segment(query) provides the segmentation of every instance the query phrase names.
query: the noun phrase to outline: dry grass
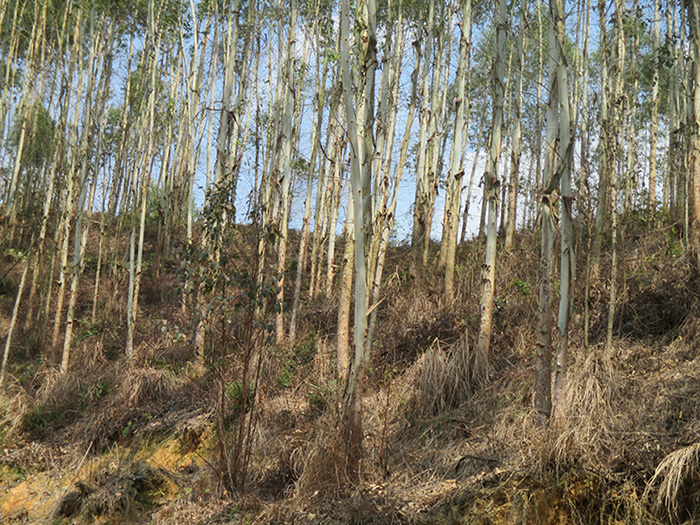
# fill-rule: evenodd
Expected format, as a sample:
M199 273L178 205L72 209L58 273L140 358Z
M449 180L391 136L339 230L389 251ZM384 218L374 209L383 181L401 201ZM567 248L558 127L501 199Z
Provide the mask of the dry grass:
M262 380L255 402L254 451L248 479L249 500L214 500L216 467L211 436L201 450L210 465L182 478L194 488L186 498L183 491L152 516L155 523L209 522L242 519L246 511L258 522L304 522L541 523L654 523L651 503L640 496L648 480L666 516L688 517L699 475L699 448L681 446L700 441L700 359L700 322L695 281L689 280L681 260L666 260L668 240L661 231L626 242L621 265L613 357L605 361L599 346L609 291L604 282L592 286L592 350L582 349L581 315L572 319L569 385L564 411L546 427L539 425L532 410L533 356L538 258L532 236L518 235L513 251L500 253L488 382L475 382L475 370L482 369L463 334L476 332L482 246L475 242L461 249L454 300L442 296L440 275L428 269L417 284L407 277L403 253L389 260L384 295L391 299L380 304L374 351L363 398L364 454L361 482L352 488L343 477L344 446L337 441L339 416L334 359L337 305L334 297L313 302L300 312L299 342L315 340L314 361L294 357L296 348L267 348L262 351ZM218 388L207 373L194 379L155 368L155 364L181 370L191 359L189 342L174 338L186 332L189 320L174 303L161 304L164 296L154 280L145 305L136 367L129 368L95 336L77 343L71 369L65 377L45 367L32 380L14 384L0 400L5 429L19 436L27 415L39 407L57 417L27 439L95 441L94 454L118 444L138 450L156 431L183 432L182 424L196 412L210 430L215 417L211 402ZM133 496L134 484L142 483L146 492L158 490L132 462L101 470L74 491L88 513L112 512L119 517L141 503ZM121 352L123 334L114 326L104 344ZM582 311L583 279L578 280L575 311ZM310 407L313 395L325 395L314 411ZM110 489L127 495L120 499L103 491ZM609 260L603 259L602 275L607 275ZM239 365L234 358L230 375L234 377ZM170 329L160 335L166 316Z
M130 437L137 429L142 414L153 415L149 410L162 411L177 393L182 393L182 385L166 371L152 368L134 368L126 367L115 371L118 376L113 380L118 381L112 392L97 404L94 409L84 415L73 429L73 439L79 441L93 442L99 447L109 444L116 439Z
M13 381L8 385L6 385L4 391L0 392L0 442L7 443L13 440L21 429L26 415L29 411L33 403L33 401L31 397L18 382Z
M700 499L700 488L697 484L700 480L700 443L695 443L689 446L676 450L665 457L655 470L654 475L648 484L645 496L649 496L654 488L658 485L655 501L656 510L665 510L672 520L678 520L680 511L684 513L683 520L697 518L697 510Z
M604 466L600 462L600 458L608 458L616 449L618 444L613 433L618 424L615 406L618 401L620 393L618 376L611 363L593 352L574 364L570 369L566 405L563 414L555 420L552 429L557 435L553 443L551 456L559 466L582 464L598 469Z
M418 358L406 374L406 382L415 384L415 391L413 395L413 407L419 417L427 417L442 413L449 409L455 408L465 401L469 399L473 391L473 372L475 368L475 358L469 347L467 338L463 337L458 342L453 344L445 352L439 340L435 340L432 346Z
M89 520L97 516L107 516L113 520L117 518L121 521L134 521L135 516L146 511L153 503L158 491L164 482L163 475L143 461L127 461L122 463L105 465L94 473L88 480L76 483L74 487L57 500L53 513L54 519L69 518L74 519L78 517Z

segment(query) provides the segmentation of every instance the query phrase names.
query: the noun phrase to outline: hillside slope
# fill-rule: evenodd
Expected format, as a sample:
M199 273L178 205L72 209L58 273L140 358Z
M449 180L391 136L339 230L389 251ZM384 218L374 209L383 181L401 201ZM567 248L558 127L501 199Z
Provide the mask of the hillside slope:
M88 265L83 281L71 369L63 376L56 368L57 356L48 351L49 323L38 324L17 334L11 349L9 379L1 400L0 515L2 523L340 523L642 523L691 522L699 518L700 478L700 282L676 247L679 241L674 225L660 223L652 229L630 218L625 223L611 353L604 352L609 282L590 283L587 310L585 253L578 260L566 413L543 428L534 417L533 396L539 246L535 235L520 235L512 252L499 254L495 324L488 380L482 385L470 381L471 351L478 321L478 286L482 247L475 240L460 248L456 298L449 302L441 295L439 276L429 272L417 283L409 278L406 250L396 246L389 256L372 360L363 400L365 437L362 482L354 487L337 478L334 450L340 388L335 369L336 297L323 297L302 305L300 335L295 345L277 346L264 337L256 340L254 367L257 387L244 388L240 334L234 326L222 354L228 325L211 325L205 363L197 364L192 353L193 320L178 291L182 277L175 260L163 263L158 278L151 266L144 276L135 361L129 366L124 357L125 313L118 300L111 314L89 319L95 268ZM21 271L16 253L7 251L0 262L0 327L6 332ZM236 456L242 403L247 411L249 452ZM244 485L234 490L226 477L237 457L246 462ZM590 312L589 348L584 347L585 311ZM230 325L246 323L243 310L227 320ZM109 301L109 283L105 280L100 305ZM605 260L601 275L610 275Z

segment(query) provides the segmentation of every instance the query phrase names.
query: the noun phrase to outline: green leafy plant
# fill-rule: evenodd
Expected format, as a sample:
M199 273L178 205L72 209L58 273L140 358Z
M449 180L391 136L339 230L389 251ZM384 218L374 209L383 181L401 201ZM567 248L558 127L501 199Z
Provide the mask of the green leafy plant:
M679 233L676 227L677 226L673 226L670 232L665 234L667 241L667 252L669 256L676 257L680 257L684 252L682 244L678 238Z
M511 286L519 290L522 295L526 296L530 295L532 291L531 289L531 285L527 282L519 279L515 279L511 284Z
M226 387L226 394L231 403L231 408L234 413L240 412L243 403L244 391L243 385L241 381L233 381ZM249 384L246 393L245 391L246 399L246 412L252 410L254 404L255 388L253 384Z
M318 332L312 331L298 344L290 350L281 352L280 358L283 362L282 371L277 379L277 386L284 388L288 388L292 386L301 368L305 365L311 363L318 352Z
M280 306L276 303L278 277L263 260L259 251L261 245L274 246L277 238L276 227L271 224L261 224L261 212L255 209L250 214L250 225L235 224L235 179L227 176L210 188L201 215L202 235L207 242L189 244L184 247L180 274L182 282L179 288L195 306L193 324L202 324L209 346L217 349L216 355L206 355L206 347L198 348L198 361L201 366L210 365L219 382L221 391L216 408L219 425L216 433L219 444L220 460L219 475L222 485L229 491L244 491L247 469L252 452L251 428L258 423L255 417L245 418L245 414L254 410L261 359L254 360L268 342L272 327L268 316ZM242 423L231 428L226 425L234 420Z
M102 329L102 324L100 320L93 321L88 319L79 319L78 322L83 328L78 337L79 340L84 339L91 337L100 333Z
M47 427L61 418L63 412L56 407L40 405L35 405L24 417L24 424L26 429L30 432Z

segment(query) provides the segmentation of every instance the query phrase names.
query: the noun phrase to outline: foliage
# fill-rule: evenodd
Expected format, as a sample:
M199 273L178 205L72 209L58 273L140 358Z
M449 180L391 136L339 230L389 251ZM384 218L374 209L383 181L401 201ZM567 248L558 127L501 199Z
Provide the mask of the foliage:
M45 428L51 425L55 425L63 416L63 411L62 407L56 407L40 405L37 405L30 410L24 417L24 425L28 432L32 432L36 430Z
M672 226L670 231L665 234L667 240L668 248L668 254L674 257L680 257L684 252L683 247L681 243L680 236L677 226Z
M226 394L231 403L230 408L233 413L238 415L245 406L245 412L249 412L253 409L255 401L255 384L249 384L245 392L241 381L237 380L230 383L226 389ZM244 394L245 396L245 405L244 402Z
M278 387L288 388L294 384L300 372L304 366L312 362L318 351L317 343L318 339L318 333L313 331L308 333L304 339L290 350L281 349L280 356L282 363L282 370L277 380Z
M512 283L512 286L519 290L523 296L527 296L531 294L531 285L527 282L519 279L515 279Z
M215 339L218 356L213 355L207 360L217 377L222 394L218 400L216 408L219 424L217 431L220 454L220 480L227 491L244 490L253 445L247 437L256 420L244 416L254 409L260 374L260 357L255 368L254 356L261 354L272 327L267 316L276 308L277 279L262 266L258 248L262 236L271 242L276 238L273 229L259 227L255 220L250 226L234 225L231 219L235 216L234 194L231 190L232 179L226 178L211 186L201 215L203 242L185 245L181 270L182 284L181 289L195 306L196 317L193 321L194 326L200 323L209 328L207 336ZM228 435L225 423L236 417L241 421L232 439Z
M51 154L56 132L56 125L43 103L37 100L27 109L23 116L17 115L10 135L10 144L16 150L18 150L22 127L25 126L25 135L21 161L22 165L36 169L41 168Z

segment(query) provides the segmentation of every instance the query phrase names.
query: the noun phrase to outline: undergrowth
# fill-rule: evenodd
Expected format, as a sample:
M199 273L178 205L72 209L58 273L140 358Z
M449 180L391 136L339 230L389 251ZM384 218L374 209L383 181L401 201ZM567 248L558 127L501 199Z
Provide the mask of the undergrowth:
M677 523L697 521L700 504L700 307L697 277L675 250L676 234L671 223L654 229L640 221L623 232L612 352L603 354L610 282L603 279L590 285L590 347L583 344L584 309L583 277L578 278L570 337L571 357L566 405L559 415L544 427L533 411L534 355L537 312L538 239L531 235L518 235L513 251L499 253L492 346L488 364L475 363L473 349L478 328L478 296L482 247L474 241L459 248L455 298L442 295L439 274L431 269L412 283L405 248L396 248L388 255L374 347L363 395L364 453L361 484L353 485L342 479L342 444L337 441L343 385L335 365L336 297L320 297L301 307L297 342L278 345L261 336L250 359L252 374L243 382L238 340L243 320L227 309L227 320L208 331L204 366L196 366L192 346L195 324L181 309L180 297L172 293L177 264L165 264L161 281L148 280L135 361L129 365L120 354L125 329L114 317L81 323L70 370L62 376L40 344L46 334L29 331L18 336L11 356L9 381L0 398L0 440L5 451L0 462L0 483L9 492L40 473L54 473L64 484L51 492L55 520L127 519L137 522L188 523L192 520L273 523ZM221 483L222 462L236 458L217 452L217 442L233 442L242 416L252 423L245 438L251 449L245 493L232 491ZM163 464L161 447L175 439L186 464ZM13 291L18 275L10 271L2 282L2 291ZM231 336L229 354L220 355L220 336ZM101 464L99 459L118 452L121 461ZM579 258L577 276L585 276L584 258ZM99 466L75 479L88 463ZM609 275L609 260L604 259L600 274ZM3 317L11 294L1 296Z

